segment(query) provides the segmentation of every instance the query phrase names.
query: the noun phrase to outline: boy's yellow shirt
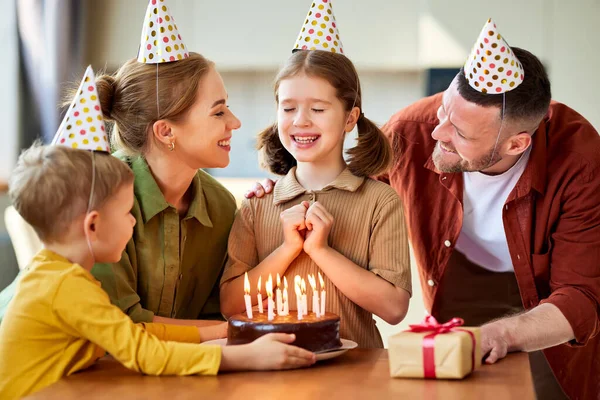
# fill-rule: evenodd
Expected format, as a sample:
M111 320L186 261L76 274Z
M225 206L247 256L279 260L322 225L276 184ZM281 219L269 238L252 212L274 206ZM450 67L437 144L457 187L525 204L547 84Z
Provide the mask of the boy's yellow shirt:
M156 324L137 325L117 307L111 304L108 296L89 272L80 266L49 250L42 250L34 258L29 268L18 284L15 296L8 307L5 318L0 326L0 399L18 398L32 393L78 371L87 368L107 352L130 369L150 375L185 375L198 374L215 375L218 371L221 359L221 346L200 345L195 343L178 343L170 340L200 342L199 333L195 327L179 327Z

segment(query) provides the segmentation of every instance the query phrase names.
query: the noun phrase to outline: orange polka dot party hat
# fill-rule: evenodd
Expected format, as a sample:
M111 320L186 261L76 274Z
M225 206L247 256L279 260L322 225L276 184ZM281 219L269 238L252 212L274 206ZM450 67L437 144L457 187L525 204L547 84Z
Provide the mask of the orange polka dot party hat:
M88 66L85 73L76 95L69 107L61 124L52 142L53 145L61 145L77 149L110 152L110 149L103 116L98 96L94 73L90 65Z
M313 1L294 47L293 51L306 50L320 50L344 54L342 43L340 39L338 28L332 5L332 0L313 0Z
M142 63L151 64L156 64L176 61L189 57L188 51L178 30L177 26L173 17L170 13L166 0L149 0L142 29L141 40L137 61Z
M471 52L464 65L464 73L467 80L472 88L482 93L495 94L502 94L511 91L520 85L524 78L524 69L512 50L498 30L496 25L491 18L487 20Z

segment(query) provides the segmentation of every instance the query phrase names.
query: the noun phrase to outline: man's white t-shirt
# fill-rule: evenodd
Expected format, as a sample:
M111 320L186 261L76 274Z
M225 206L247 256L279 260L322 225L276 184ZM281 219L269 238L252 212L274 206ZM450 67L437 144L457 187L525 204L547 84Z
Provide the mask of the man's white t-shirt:
M513 266L508 247L502 217L503 208L506 200L523 173L529 158L531 147L529 147L511 169L499 175L488 175L478 172L463 172L464 183L463 204L464 212L462 229L455 248L462 253L472 262L488 270L496 272L514 272Z

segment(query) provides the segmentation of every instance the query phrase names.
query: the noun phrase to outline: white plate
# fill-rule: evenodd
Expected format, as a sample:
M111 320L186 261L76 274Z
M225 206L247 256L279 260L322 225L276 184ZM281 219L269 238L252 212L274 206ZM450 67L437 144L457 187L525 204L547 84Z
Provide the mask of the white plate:
M343 346L338 349L319 354L316 354L316 360L319 361L331 359L337 357L351 349L353 349L358 346L356 342L349 340L345 339L341 339L342 345ZM201 344L205 344L218 345L225 346L227 342L227 338L222 338L204 342Z
M316 354L317 361L327 360L341 355L348 351L348 350L356 348L358 346L356 342L350 340L344 339L340 339L342 343L342 347L336 350L331 350L320 354Z

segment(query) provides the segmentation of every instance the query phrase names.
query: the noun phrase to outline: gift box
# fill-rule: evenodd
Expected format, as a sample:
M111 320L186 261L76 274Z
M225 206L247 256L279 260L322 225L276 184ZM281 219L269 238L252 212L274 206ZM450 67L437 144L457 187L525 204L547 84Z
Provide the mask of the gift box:
M480 328L463 327L463 319L455 318L444 324L440 324L432 316L428 316L420 325L410 325L410 329L394 335L389 338L389 360L391 377L441 379L462 379L482 364Z

